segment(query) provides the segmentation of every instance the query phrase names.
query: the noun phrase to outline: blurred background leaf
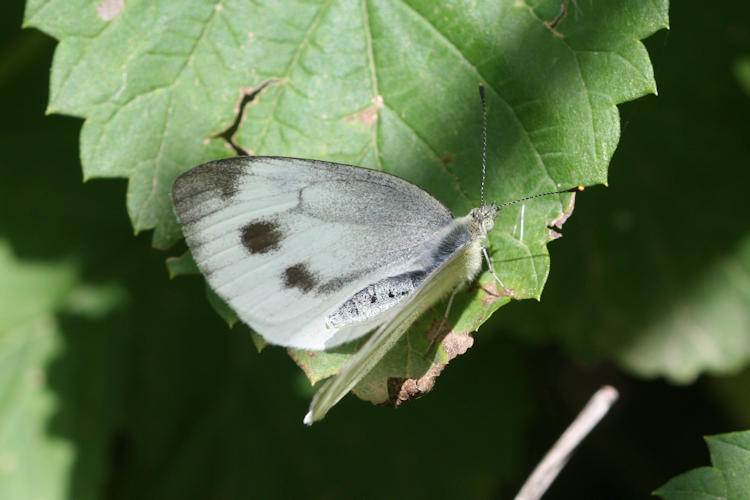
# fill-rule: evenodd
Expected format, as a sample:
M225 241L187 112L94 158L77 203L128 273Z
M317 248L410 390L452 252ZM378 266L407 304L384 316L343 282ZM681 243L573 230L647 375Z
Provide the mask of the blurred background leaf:
M661 311L653 301L685 300L687 288L700 303L697 283L739 254L748 228L744 218L749 100L737 78L737 63L750 54L749 5L739 1L715 5L686 0L671 7L671 32L658 34L647 41L655 66L660 95L622 106L623 136L612 165L609 188L590 189L578 197L576 215L565 226L565 237L551 245L555 263L542 304L523 302L505 308L483 327L470 358L457 360L430 396L394 411L348 398L317 427L306 429L298 423L312 393L308 383L280 349L267 349L259 356L245 327L228 328L209 307L198 280L168 281L163 256L150 248L150 237L134 237L123 207L125 181L81 182L78 142L81 120L44 115L54 41L32 30L19 30L23 7L19 2L0 3L0 122L3 157L0 184L0 237L8 242L12 265L48 272L49 286L36 285L40 300L53 297L28 321L50 319L34 347L34 363L42 372L21 420L0 415L0 492L27 492L31 483L51 485L50 498L151 498L344 497L509 498L560 432L600 383L613 383L623 395L612 413L576 454L545 498L642 498L673 476L706 463L706 452L698 436L750 428L750 373L699 378L686 387L624 375L607 362L646 330L632 326L660 324ZM19 385L0 386L0 401L11 401ZM26 436L36 436L24 454L15 447ZM86 307L95 290L103 290L102 299ZM666 278L683 280L668 288L660 285ZM669 250L671 259L648 260ZM70 287L60 287L61 276L70 278Z

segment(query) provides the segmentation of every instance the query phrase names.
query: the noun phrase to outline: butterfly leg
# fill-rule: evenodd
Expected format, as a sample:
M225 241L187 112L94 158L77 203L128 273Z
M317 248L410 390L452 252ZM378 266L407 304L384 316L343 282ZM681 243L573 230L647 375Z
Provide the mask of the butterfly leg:
M428 360L428 355L434 349L435 343L442 339L445 336L442 333L448 318L452 305L454 299L461 287L456 287L451 294L449 298L445 313L438 327L435 331L435 334L430 342L428 347L422 355L423 359Z
M502 288L505 289L505 287L503 283L497 275L493 267L491 260L485 247L482 247L482 251L488 266L490 272Z
M450 296L444 316L441 325L441 329L448 317L452 306L452 303L455 297L459 290L458 286L453 291Z

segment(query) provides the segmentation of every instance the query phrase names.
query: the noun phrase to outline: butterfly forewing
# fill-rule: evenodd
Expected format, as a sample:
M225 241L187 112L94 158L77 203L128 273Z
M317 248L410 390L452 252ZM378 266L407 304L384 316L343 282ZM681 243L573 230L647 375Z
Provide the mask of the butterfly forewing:
M449 211L428 194L405 180L374 170L311 160L269 157L236 157L200 165L178 178L173 187L173 202L194 259L213 289L237 312L238 316L271 343L313 350L329 348L362 335L384 320L384 316L373 321L334 328L326 324L326 318L351 296L379 279L404 273L424 264L425 246L453 220Z

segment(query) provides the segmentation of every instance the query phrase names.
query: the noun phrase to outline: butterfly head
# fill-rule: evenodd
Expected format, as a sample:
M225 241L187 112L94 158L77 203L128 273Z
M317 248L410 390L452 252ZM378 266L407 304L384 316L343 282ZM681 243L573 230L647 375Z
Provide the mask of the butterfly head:
M472 222L471 226L472 233L477 236L486 237L489 232L493 229L495 219L499 213L499 209L496 204L493 203L472 209L470 213Z

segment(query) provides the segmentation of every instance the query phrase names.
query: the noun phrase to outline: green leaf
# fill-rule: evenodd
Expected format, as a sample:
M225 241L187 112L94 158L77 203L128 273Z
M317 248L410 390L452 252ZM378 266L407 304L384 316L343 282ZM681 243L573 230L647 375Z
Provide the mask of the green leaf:
M741 58L735 61L734 68L734 72L737 80L740 85L746 93L750 96L750 56Z
M0 361L0 498L64 498L69 488L76 457L75 448L71 442L49 434L46 430L50 419L61 405L49 383L47 367L49 362L60 354L63 343L56 313L62 311L97 318L122 302L124 295L119 287L83 285L79 283L77 266L71 262L32 262L16 260L6 240L0 239L0 341L2 357Z
M715 499L739 500L748 498L750 490L750 431L745 431L705 437L709 448L713 467L701 467L677 476L658 489L655 493L668 500Z
M523 346L504 336L487 336L468 362L443 379L430 397L397 412L349 399L312 432L299 423L313 390L303 375L278 347L257 355L244 327L227 329L206 303L201 279L166 280L162 254L149 249L147 235L132 239L122 203L127 184L124 180L80 183L77 135L83 122L65 117L44 117L51 56L55 43L37 30L14 30L22 6L17 2L0 3L6 43L0 48L2 55L17 54L24 39L43 40L44 51L33 59L23 57L24 66L3 89L2 124L3 180L0 184L0 233L9 239L20 262L78 263L87 284L116 280L128 288L128 308L100 320L81 319L67 313L57 315L59 354L46 364L45 375L57 411L42 423L32 419L17 419L13 434L28 428L43 430L45 442L64 442L76 455L55 499L146 498L172 499L300 497L312 492L320 498L337 498L360 489L372 497L388 496L389 492L413 499L442 497L487 498L518 487L535 452L522 438L541 416L534 406L534 385ZM451 441L450 452L461 460L440 460L447 422L462 438ZM48 471L39 465L23 478L26 484L44 481ZM492 415L481 425L465 425L466 415ZM415 477L440 477L441 481L414 481ZM492 380L492 398L483 383ZM2 499L29 498L2 493ZM389 480L376 480L374 469ZM0 73L8 58L0 57Z
M259 88L233 139L253 154L306 157L350 163L394 173L423 187L459 216L480 203L481 112L476 87L480 81L487 87L489 118L487 199L500 202L561 188L607 182L607 168L620 136L617 104L656 91L648 54L639 40L667 26L667 2L639 0L624 4L584 1L568 4L568 13L555 27L549 23L560 13L560 1L453 2L328 0L263 4L232 1L209 3L127 2L121 12L102 12L83 2L35 0L27 3L26 22L60 39L53 64L49 111L85 117L80 148L85 177L128 177L128 212L136 232L154 228L153 245L166 248L180 237L168 196L173 178L200 162L232 154L218 134L232 125L242 96ZM458 297L450 323L458 340L478 327L493 311L512 298L539 298L550 268L546 244L555 236L547 227L572 209L569 195L542 199L504 209L490 237L493 261L507 289L499 295L487 272L479 278L480 287ZM385 395L388 379L414 379L433 372L450 357L453 348L440 344L433 358L423 350L435 345L429 333L446 307L438 304L384 361L374 393ZM330 362L321 354L306 370L313 380L331 372L346 356Z
M653 493L659 495L668 500L712 500L727 499L726 487L723 476L718 469L710 467L700 467L675 477Z
M198 274L199 271L190 253L187 251L178 257L170 257L166 259L166 264L169 276L172 279L178 276L193 274Z
M236 314L210 287L206 286L206 295L209 302L217 312L227 323L231 327L235 325L239 320Z
M721 471L726 483L728 498L747 498L750 493L750 431L745 431L705 437L710 451L712 464Z

